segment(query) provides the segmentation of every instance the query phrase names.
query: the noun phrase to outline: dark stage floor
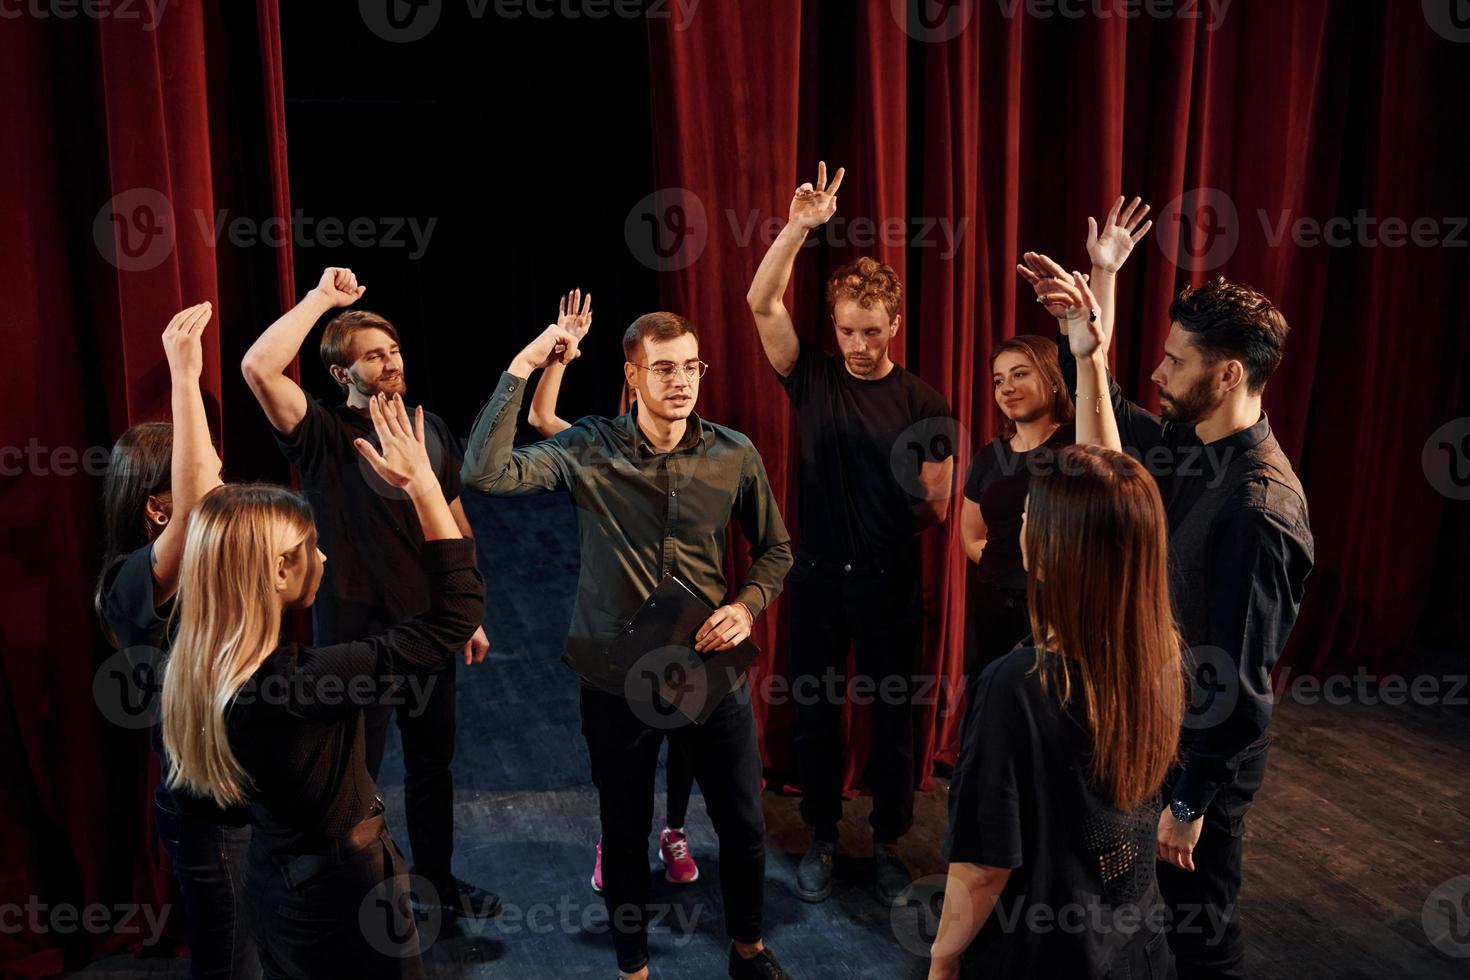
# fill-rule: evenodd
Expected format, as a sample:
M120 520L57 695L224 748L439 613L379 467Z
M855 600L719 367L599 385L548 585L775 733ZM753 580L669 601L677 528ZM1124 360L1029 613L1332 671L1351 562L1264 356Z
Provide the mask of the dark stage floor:
M1281 704L1268 779L1249 824L1243 908L1250 945L1250 974L1257 977L1465 977L1470 972L1470 878L1430 895L1470 869L1470 719L1465 707L1339 706L1295 700ZM577 721L575 680L558 658L577 573L574 517L566 496L488 501L465 498L482 547L493 650L486 663L460 672L456 871L502 894L509 914L479 930L444 928L426 959L431 977L610 978L616 974L602 901L588 886L596 834L596 805ZM803 904L793 894L795 867L807 840L792 799L766 794L769 831L767 939L797 978L923 978L926 963L904 947L915 934L869 896L866 856L839 862L837 891L823 906ZM694 886L672 887L657 876L653 900L671 908L652 940L654 978L722 978L725 952L713 833L696 792L689 823L702 875ZM947 806L944 792L920 795L917 821L902 850L916 876L938 873ZM188 976L184 962L111 957L76 975L89 977ZM393 738L382 780L397 838L404 849L400 754ZM1430 945L1423 915L1443 897L1460 910L1444 946L1461 954L1454 958ZM848 805L842 845L849 855L867 854L866 799Z

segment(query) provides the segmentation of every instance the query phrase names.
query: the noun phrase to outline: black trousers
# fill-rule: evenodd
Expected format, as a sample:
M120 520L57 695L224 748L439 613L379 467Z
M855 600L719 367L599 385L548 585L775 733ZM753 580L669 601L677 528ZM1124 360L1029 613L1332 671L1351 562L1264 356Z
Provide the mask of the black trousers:
M965 625L965 675L967 699L961 735L968 729L975 700L976 683L986 667L1009 652L1030 633L1026 592L1022 590L1007 589L976 582L970 589Z
M1238 896L1242 878L1244 819L1263 780L1268 750L1264 747L1241 762L1234 780L1219 791L1204 813L1200 839L1192 855L1196 871L1188 872L1162 861L1156 862L1159 888L1173 918L1169 938L1179 979L1244 977L1245 945L1238 918ZM1172 797L1174 776L1165 785L1166 800Z
M410 903L410 883L402 855L385 829L373 845L338 856L312 856L303 870L299 863L251 848L247 864L246 883L251 902L252 921L257 925L260 962L266 980L319 980L330 977L423 979L424 975L415 920Z
M854 688L854 697L869 704L872 737L867 779L874 800L870 819L876 843L894 843L912 825L914 794L913 676L920 642L921 618L920 576L916 554L881 566L845 568L798 555L788 580L792 697L796 704L794 746L802 791L801 815L820 837L834 840L842 809L843 750L840 723L847 696L846 670L849 647L865 688Z
M455 753L457 713L457 653L442 671L416 678L417 687L403 680L392 688L386 702L364 711L366 762L371 775L376 783L383 758L390 719L396 717L403 746L405 769L405 814L408 838L413 856L412 873L426 879L445 892L452 880L454 786L450 767Z
M245 883L246 856L252 829L211 822L180 813L169 790L161 784L155 790L154 802L156 829L171 863L183 899L189 945L191 976L197 980L252 980L262 975L255 940L249 921Z
M621 698L583 685L581 692L582 729L598 780L604 896L619 967L624 972L636 972L648 963L647 925L650 890L649 837L653 819L655 778L660 747L665 737L685 744L719 842L720 878L727 934L734 941L753 943L761 938L765 871L765 825L760 796L761 765L748 684L725 696L705 723L673 729L651 727Z

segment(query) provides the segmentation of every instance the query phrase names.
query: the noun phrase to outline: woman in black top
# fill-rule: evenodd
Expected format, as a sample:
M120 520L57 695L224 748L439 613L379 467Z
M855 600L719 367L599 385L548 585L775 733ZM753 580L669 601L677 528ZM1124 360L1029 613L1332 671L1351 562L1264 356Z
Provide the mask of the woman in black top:
M966 476L961 514L962 541L971 563L966 617L965 674L973 705L974 682L987 665L1007 653L1028 634L1026 576L1022 563L1019 540L1022 510L1031 474L1052 469L1056 450L1074 441L1073 403L1061 376L1056 343L1039 335L1018 335L995 346L990 359L994 397L1002 415L999 436L976 454Z
M206 496L192 516L181 575L178 636L163 688L163 733L173 767L169 782L226 805L248 802L255 824L245 878L267 977L419 977L423 974L403 859L384 826L381 803L364 761L363 710L379 698L394 674L440 670L481 625L484 586L475 565L473 542L462 537L428 459L421 408L413 427L398 395L369 404L382 453L362 439L355 445L382 478L411 497L424 534L422 557L434 600L428 612L365 640L314 648L279 640L284 609L310 607L321 579L323 561L308 504L286 488L258 485L226 486Z
M1018 647L984 670L976 687L977 702L951 785L948 879L940 925L932 950L930 980L983 976L1108 977L1163 975L1168 960L1154 861L1159 787L1176 754L1185 693L1180 640L1172 617L1167 580L1167 534L1163 505L1153 479L1135 459L1097 446L1062 448L1053 471L1033 476L1021 536L1035 646Z
M162 337L172 380L172 422L145 422L127 429L113 448L104 480L106 553L95 599L98 615L111 642L125 653L135 683L152 690L170 640L168 626L185 541L186 515L203 494L219 484L220 462L210 441L199 382L203 362L201 337L213 311L207 301L182 311L172 319ZM192 977L243 980L260 976L260 967L244 907L243 869L251 832L245 807L223 807L185 792L171 792L161 779L154 789L154 822L182 894ZM156 723L151 738L162 773L168 769ZM153 712L155 705L118 704L120 710ZM126 699L131 690L117 692Z

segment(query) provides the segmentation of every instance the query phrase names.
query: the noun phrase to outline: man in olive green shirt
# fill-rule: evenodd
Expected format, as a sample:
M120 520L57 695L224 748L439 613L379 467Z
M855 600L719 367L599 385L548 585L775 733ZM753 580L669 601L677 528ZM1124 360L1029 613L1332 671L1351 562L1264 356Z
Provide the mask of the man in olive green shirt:
M578 515L582 563L565 660L583 665L609 646L666 574L677 574L717 607L694 638L697 652L712 653L733 648L750 636L754 620L778 595L794 557L759 454L746 435L701 419L693 410L706 364L699 360L698 337L689 321L669 313L641 316L624 335L625 377L638 394L632 411L616 419L588 417L540 443L514 448L516 422L529 375L553 361L570 362L583 332L573 316L549 327L511 362L473 428L461 474L466 487L500 497L569 490ZM601 814L603 887L621 972L633 979L648 977L647 910L650 894L648 849L657 758L664 734L691 744L695 773L720 842L721 880L733 978L787 978L761 940L766 832L760 798L761 765L747 684L724 696L705 723L668 731L618 696L584 684L581 691L582 726L598 788ZM736 519L750 545L752 567L731 600L723 571L727 524Z

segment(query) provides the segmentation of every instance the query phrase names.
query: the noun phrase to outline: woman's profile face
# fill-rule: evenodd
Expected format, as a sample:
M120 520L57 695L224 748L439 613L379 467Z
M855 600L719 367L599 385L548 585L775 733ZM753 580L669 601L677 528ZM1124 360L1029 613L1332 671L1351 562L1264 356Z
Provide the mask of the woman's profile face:
M314 530L293 549L283 556L281 591L284 608L308 608L314 603L322 578L326 556L319 549L317 535Z

